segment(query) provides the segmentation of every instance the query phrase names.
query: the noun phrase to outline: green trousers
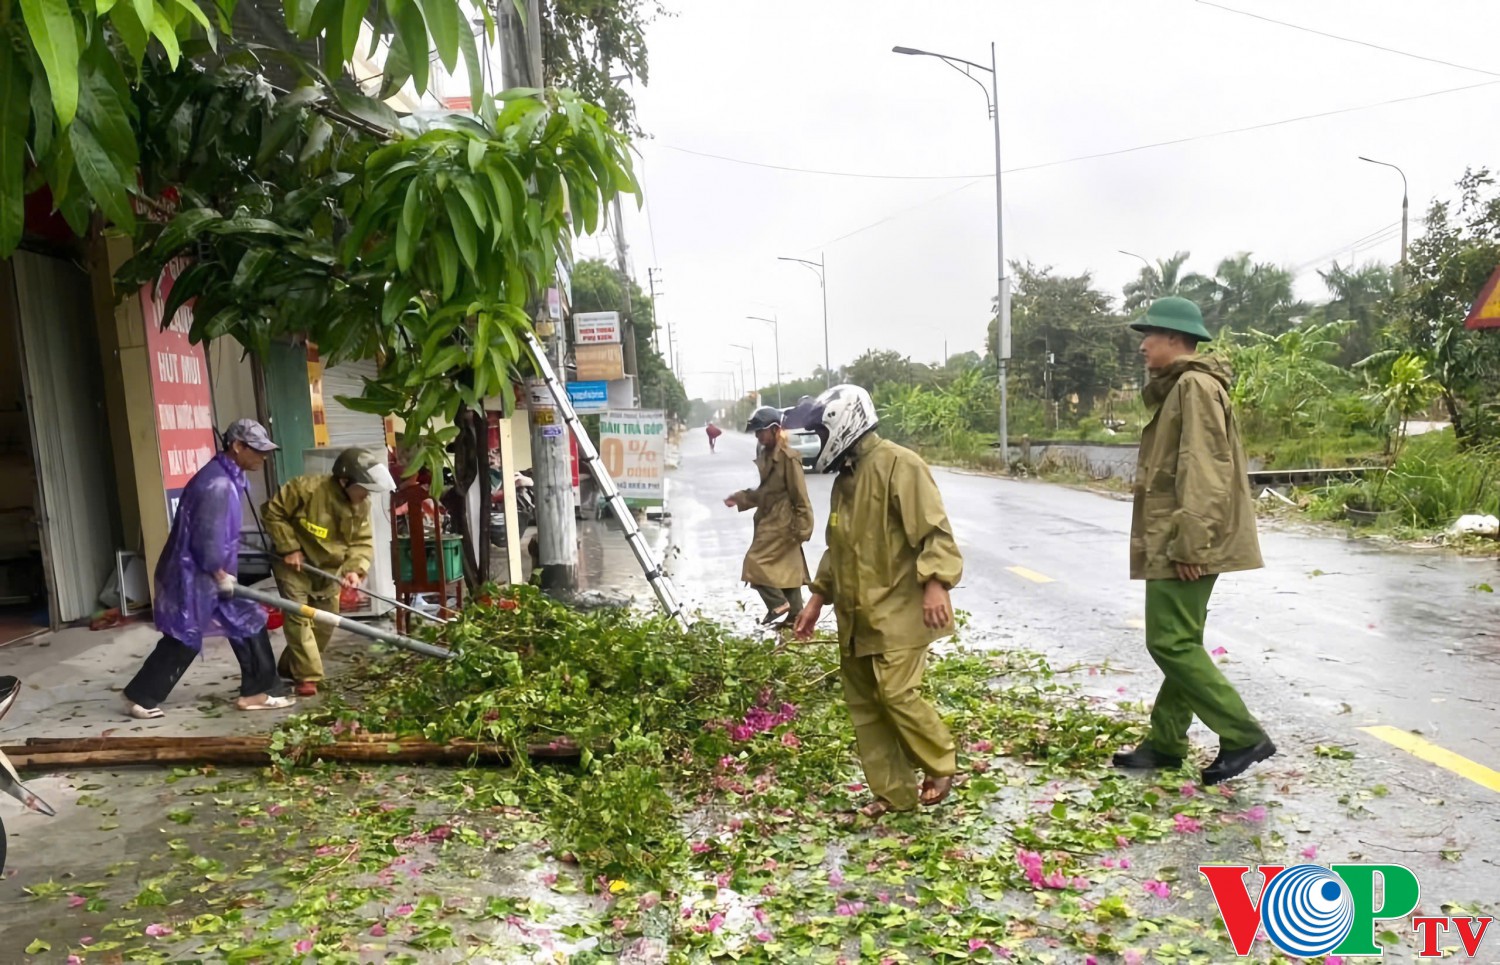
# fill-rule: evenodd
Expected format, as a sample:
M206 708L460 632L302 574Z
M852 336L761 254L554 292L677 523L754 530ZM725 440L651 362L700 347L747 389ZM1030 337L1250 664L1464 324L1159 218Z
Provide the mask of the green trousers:
M872 794L896 810L913 810L919 805L918 768L929 777L952 775L957 771L955 739L933 707L920 695L928 648L920 646L859 658L846 649L841 658L841 676L847 705L856 737L859 757Z
M278 662L278 670L281 675L299 682L319 682L325 678L321 654L328 646L334 628L315 623L304 616L287 613L284 618L285 647ZM336 582L279 565L273 565L273 572L280 595L289 600L311 606L316 609L338 613L340 585Z
M1186 757L1190 748L1186 737L1194 715L1219 736L1221 750L1238 750L1257 745L1267 735L1204 647L1204 631L1209 600L1217 577L1211 574L1195 581L1147 580L1145 617L1147 650L1165 677L1155 701L1148 740L1153 748L1165 754Z

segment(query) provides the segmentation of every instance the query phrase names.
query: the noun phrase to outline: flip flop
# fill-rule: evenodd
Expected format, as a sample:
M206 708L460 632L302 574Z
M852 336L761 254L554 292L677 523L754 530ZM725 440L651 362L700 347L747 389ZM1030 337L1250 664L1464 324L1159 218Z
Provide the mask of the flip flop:
M890 804L878 798L859 808L857 813L862 816L873 820L877 820L893 810Z
M923 806L935 806L943 802L951 792L954 780L953 775L943 775L935 777L928 776L923 782L920 794L920 801Z
M286 709L295 705L297 700L293 697L281 696L268 696L263 702L248 704L243 702L244 698L237 699L236 706L238 710L246 712Z
M138 704L131 702L127 702L126 711L130 717L143 720L159 719L166 716L164 711L160 707L150 708L146 708Z
M784 604L783 606L774 610L768 610L767 614L760 621L762 625L771 625L777 622L778 619L791 618L790 609L790 604Z

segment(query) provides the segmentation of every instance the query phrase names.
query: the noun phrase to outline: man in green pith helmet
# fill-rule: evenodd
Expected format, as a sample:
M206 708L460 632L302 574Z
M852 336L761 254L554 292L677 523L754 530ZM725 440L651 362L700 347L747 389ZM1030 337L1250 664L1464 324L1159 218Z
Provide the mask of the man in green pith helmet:
M1210 596L1219 574L1262 567L1246 460L1228 393L1233 374L1221 358L1197 355L1198 344L1211 339L1197 304L1180 296L1157 299L1131 328L1144 334L1140 349L1150 377L1141 394L1153 416L1142 434L1135 480L1130 559L1130 578L1146 581L1146 645L1165 678L1156 698L1147 739L1134 749L1115 754L1114 765L1124 768L1178 768L1189 752L1187 732L1195 715L1221 738L1218 756L1201 774L1208 786L1234 777L1276 753L1274 744L1204 648L1204 630Z
M277 559L273 560L273 574L282 597L337 614L341 588L359 586L372 563L374 552L369 495L396 489L387 465L373 452L350 447L337 456L331 475L304 475L287 482L264 506L264 522ZM284 622L286 644L277 667L283 676L294 680L299 696L314 696L325 673L321 656L332 636L332 628L288 612ZM339 574L340 581L330 580L304 570L304 563Z

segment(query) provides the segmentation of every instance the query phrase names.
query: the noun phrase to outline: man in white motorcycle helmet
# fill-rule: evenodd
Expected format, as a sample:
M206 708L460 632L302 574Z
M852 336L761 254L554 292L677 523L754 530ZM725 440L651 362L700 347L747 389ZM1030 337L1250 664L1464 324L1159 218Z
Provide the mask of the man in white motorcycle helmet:
M843 686L866 779L875 799L860 810L869 817L938 804L948 796L956 769L956 746L950 731L920 690L930 643L953 632L953 611L948 591L961 579L963 563L937 487L925 462L910 450L885 440L874 431L879 420L870 394L858 385L837 385L789 414L788 427L807 426L824 440L814 470L837 471L826 529L828 548L812 584L813 595L795 624L798 639L810 640L825 603L832 603L837 618Z

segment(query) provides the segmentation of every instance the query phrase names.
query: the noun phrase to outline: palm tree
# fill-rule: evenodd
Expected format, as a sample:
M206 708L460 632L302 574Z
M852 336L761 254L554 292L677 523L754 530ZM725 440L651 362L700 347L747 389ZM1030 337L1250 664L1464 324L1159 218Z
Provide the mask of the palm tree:
M1182 282L1183 294L1197 302L1202 310L1206 326L1215 333L1224 328L1234 331L1259 331L1274 335L1287 331L1298 317L1306 313L1308 306L1293 295L1293 274L1273 264L1254 262L1249 252L1222 259L1212 277L1196 274L1185 277Z
M1179 251L1169 258L1157 260L1155 266L1146 266L1141 269L1137 279L1126 284L1123 289L1124 297L1123 308L1128 313L1133 313L1147 306L1157 298L1184 294L1183 283L1188 276L1182 275L1182 269L1191 252Z
M1330 301L1319 309L1320 316L1327 321L1350 320L1354 324L1338 357L1339 364L1348 367L1371 355L1378 347L1380 328L1384 320L1383 305L1393 292L1393 275L1388 267L1372 262L1356 270L1352 263L1347 268L1334 263L1330 269L1319 273L1331 297Z

